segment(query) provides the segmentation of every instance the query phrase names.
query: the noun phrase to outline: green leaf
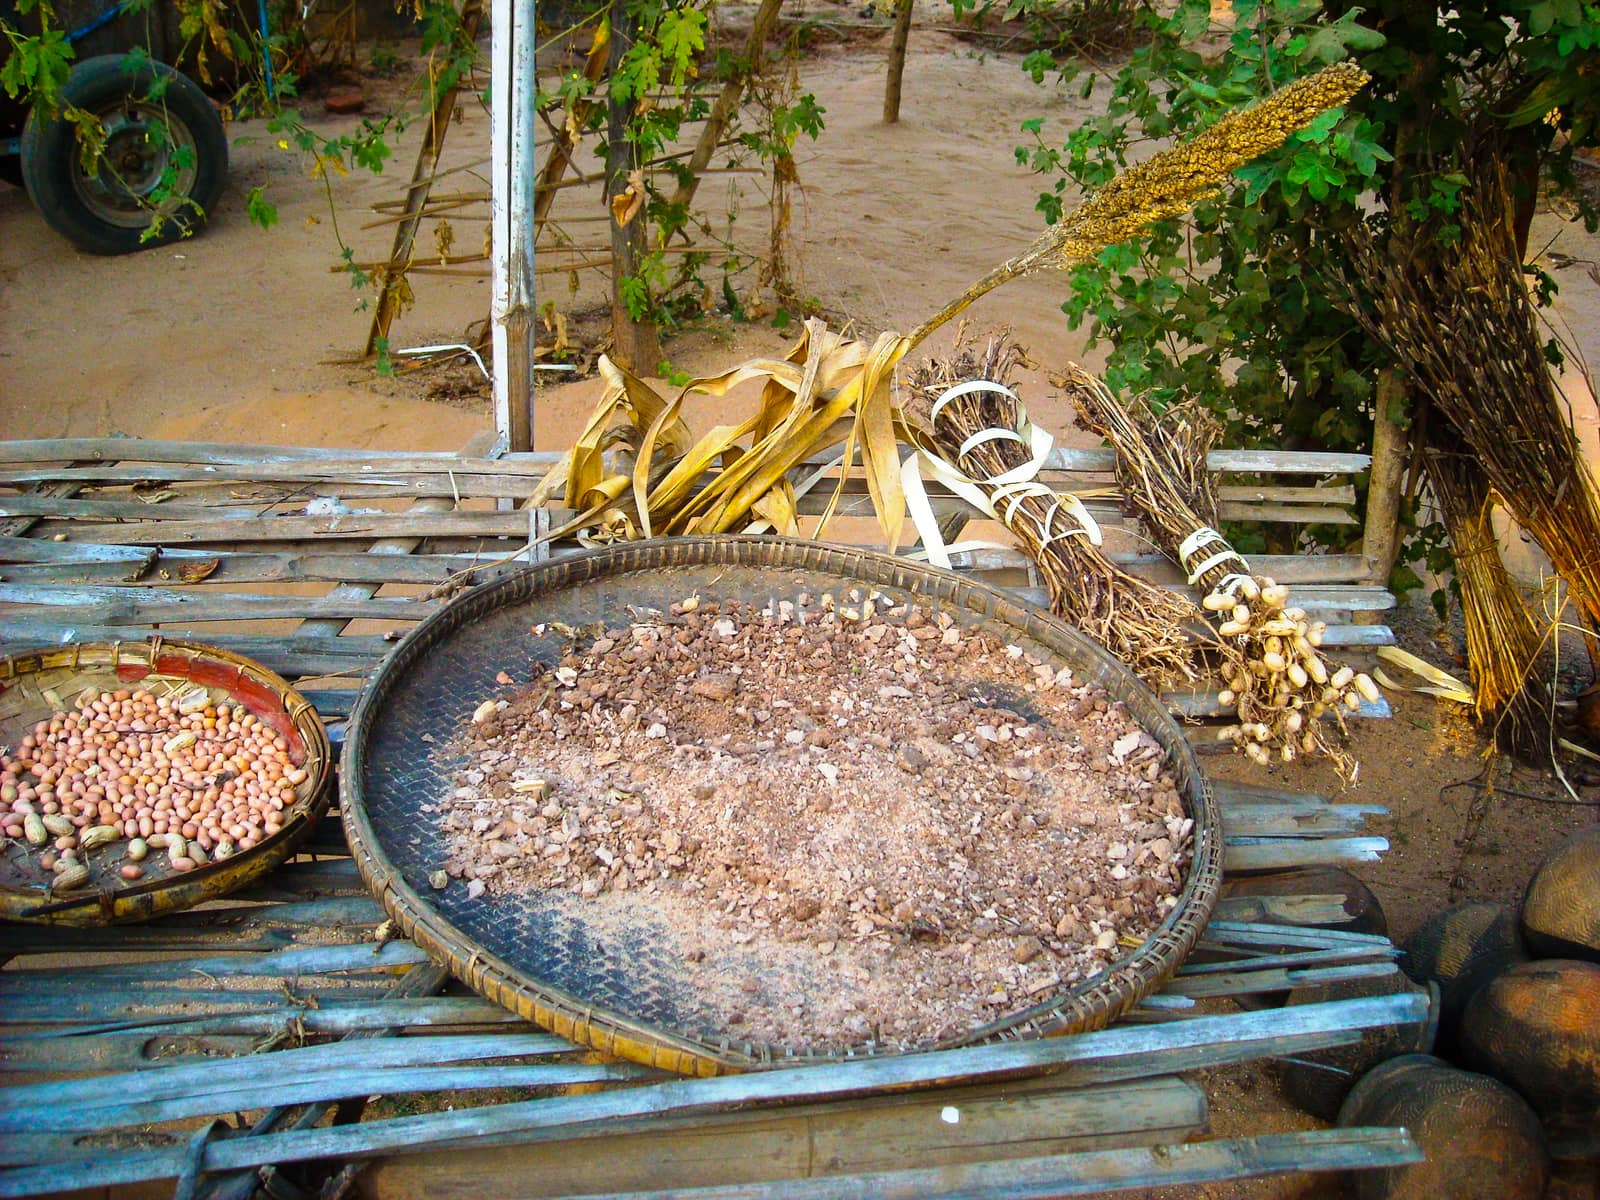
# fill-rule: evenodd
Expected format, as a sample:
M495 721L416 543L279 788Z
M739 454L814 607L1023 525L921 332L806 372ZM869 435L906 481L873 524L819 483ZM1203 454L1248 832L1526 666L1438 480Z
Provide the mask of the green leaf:
M1169 22L1166 31L1171 36L1180 42L1193 42L1209 31L1211 22L1211 6L1208 0L1184 0Z
M249 220L264 230L270 228L278 222L278 209L264 198L264 185L257 185L251 189L247 196L246 211Z
M671 64L671 79L674 87L681 87L693 68L698 55L704 48L704 34L707 16L699 9L685 8L663 12L657 38L663 58Z

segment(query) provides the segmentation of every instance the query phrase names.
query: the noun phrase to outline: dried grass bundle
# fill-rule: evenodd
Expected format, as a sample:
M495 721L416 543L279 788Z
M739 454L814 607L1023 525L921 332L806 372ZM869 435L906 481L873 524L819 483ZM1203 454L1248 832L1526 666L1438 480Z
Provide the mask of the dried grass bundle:
M1300 755L1327 756L1345 777L1353 776L1355 766L1331 735L1324 718L1330 716L1343 734L1343 713L1380 694L1368 676L1330 665L1319 652L1326 626L1289 603L1289 589L1256 574L1216 528L1218 506L1206 460L1220 433L1220 424L1193 401L1158 412L1141 397L1119 402L1102 381L1073 363L1059 382L1077 408L1079 426L1103 437L1113 446L1124 509L1143 523L1156 543L1182 568L1190 584L1205 591L1204 608L1219 615L1222 644L1220 671L1227 684L1218 699L1237 713L1239 724L1221 733L1261 764L1274 754L1285 762Z
M1527 609L1517 585L1503 564L1491 518L1496 499L1483 466L1474 456L1433 448L1423 458L1426 476L1448 534L1464 618L1476 718L1494 731L1498 745L1527 759L1548 754L1552 742L1553 697L1550 680L1543 674L1546 638Z
M1543 548L1589 622L1600 622L1600 490L1577 445L1569 417L1546 362L1537 313L1527 292L1510 222L1512 203L1504 170L1490 145L1480 145L1466 154L1473 185L1460 193L1459 241L1446 247L1429 227L1418 228L1411 239L1394 239L1387 255L1359 232L1354 242L1358 279L1352 283L1349 308L1374 338L1386 346L1430 402L1432 411L1447 420L1482 466L1490 487L1523 529ZM1375 299L1371 308L1361 302L1364 294Z
M1037 565L1049 591L1052 610L1103 646L1159 690L1194 678L1196 648L1186 630L1203 626L1199 609L1183 596L1129 574L1106 557L1096 525L1077 497L1055 492L1036 479L1030 422L1021 404L1003 381L1019 354L1006 337L991 338L981 356L964 346L949 360L926 363L912 378L902 417L914 443L967 479L989 498L989 507ZM958 395L956 386L974 381L991 384Z

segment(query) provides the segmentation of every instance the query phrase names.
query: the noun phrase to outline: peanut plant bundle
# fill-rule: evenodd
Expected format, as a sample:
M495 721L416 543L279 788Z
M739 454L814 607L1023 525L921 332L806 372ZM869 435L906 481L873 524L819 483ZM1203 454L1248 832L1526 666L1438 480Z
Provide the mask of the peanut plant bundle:
M1286 763L1299 756L1326 756L1345 777L1353 777L1355 765L1328 730L1327 717L1344 733L1344 714L1381 695L1369 676L1329 664L1320 649L1327 626L1289 603L1289 589L1255 573L1218 530L1218 507L1206 459L1221 429L1214 417L1192 402L1157 413L1142 397L1120 402L1098 378L1072 363L1061 381L1078 410L1080 426L1107 439L1115 451L1117 477L1126 511L1140 519L1157 545L1181 567L1191 585L1204 591L1203 607L1217 617L1221 649L1219 671L1226 685L1217 698L1239 721L1219 732L1261 765L1275 756Z

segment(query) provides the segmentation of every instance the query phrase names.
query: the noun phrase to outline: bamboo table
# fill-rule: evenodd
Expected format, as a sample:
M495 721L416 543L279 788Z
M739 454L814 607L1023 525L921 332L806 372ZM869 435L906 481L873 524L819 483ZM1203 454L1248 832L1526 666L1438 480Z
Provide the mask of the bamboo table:
M1395 972L1389 940L1324 928L1344 916L1329 897L1224 899L1191 962L1127 1021L1102 1033L699 1080L666 1079L631 1064L603 1061L454 986L411 942L387 939L381 908L364 891L332 820L305 853L254 890L146 925L93 931L0 925L0 1197L175 1178L179 1196L244 1197L266 1176L277 1195L292 1194L282 1165L310 1160L334 1166L327 1195L358 1184L372 1196L643 1194L655 1196L1043 1196L1288 1172L1395 1165L1419 1157L1403 1130L1340 1130L1208 1140L1205 1095L1183 1072L1352 1044L1366 1031L1424 1022L1426 1002L1407 994L1237 1013L1226 999ZM103 439L0 443L0 641L5 647L165 635L205 641L255 658L296 683L337 731L367 675L405 630L462 587L547 554L551 509L522 507L551 463L548 455L371 453ZM1373 860L1387 845L1362 829L1378 807L1224 784L1218 788L1229 872ZM1212 465L1246 480L1224 485L1225 517L1295 525L1346 521L1362 456L1218 453ZM1330 620L1330 644L1355 647L1390 641L1387 628L1352 619L1392 604L1357 555L1257 557L1257 568L1295 585L1299 601ZM1026 593L1035 584L1019 556L985 550L964 556L963 568ZM1110 479L1103 451L1057 451L1051 469L1066 487ZM1178 709L1204 714L1215 702L1204 690L1169 698ZM1176 585L1155 560L1129 552L1125 562ZM952 531L966 517L947 502Z

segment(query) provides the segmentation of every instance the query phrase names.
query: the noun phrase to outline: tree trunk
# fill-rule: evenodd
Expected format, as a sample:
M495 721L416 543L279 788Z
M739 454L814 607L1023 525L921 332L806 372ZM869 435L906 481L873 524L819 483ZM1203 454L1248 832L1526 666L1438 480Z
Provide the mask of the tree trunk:
M700 137L687 164L690 179L673 194L672 204L686 208L692 200L701 177L709 162L751 79L759 76L765 44L776 21L782 0L761 0L747 39L742 65L725 84L714 103Z
M885 123L897 123L899 119L903 76L913 5L913 0L898 0L895 17L886 84L883 117Z
M612 359L626 369L641 374L654 373L663 356L656 327L652 319L633 320L623 299L622 283L625 277L636 275L645 253L646 222L642 209L624 225L613 216L609 223L612 252ZM608 96L607 177L605 196L608 213L613 213L612 200L627 194L630 172L635 166L633 148L627 136L631 106L627 101ZM619 5L613 5L609 51L609 76L614 77L634 38L634 30L628 26Z
M559 184L571 162L571 157L578 139L567 125L563 125L552 141L548 156L538 178L535 193L535 223L540 226L544 224L557 193ZM597 84L605 76L609 62L609 23L601 29L586 59L584 74L591 84ZM581 99L573 105L573 125L581 130L586 124L593 109L593 100Z
M1375 583L1386 586L1397 556L1399 515L1403 478L1409 455L1407 432L1396 418L1401 416L1406 395L1403 382L1395 368L1385 368L1380 374L1375 388L1372 456L1363 539L1363 552L1368 561L1369 577Z

